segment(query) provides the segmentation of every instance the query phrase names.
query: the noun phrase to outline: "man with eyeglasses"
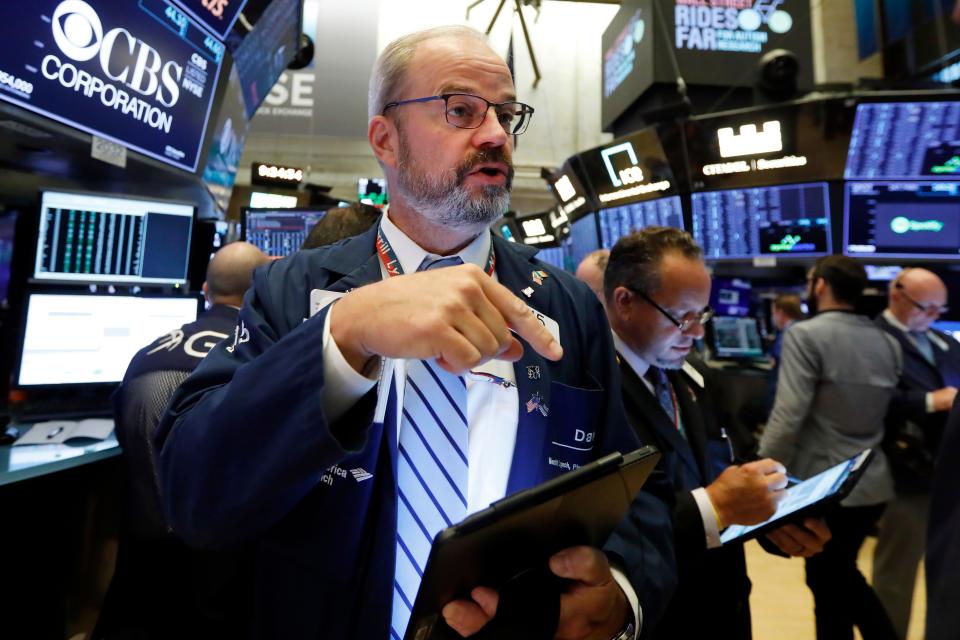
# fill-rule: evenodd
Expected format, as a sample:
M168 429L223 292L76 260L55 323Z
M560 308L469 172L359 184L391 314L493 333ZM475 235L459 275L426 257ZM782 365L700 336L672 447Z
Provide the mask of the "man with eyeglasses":
M898 390L892 401L886 424L885 448L893 472L896 496L889 502L880 524L880 531L873 567L873 584L900 638L907 638L917 571L924 552L934 465L948 414L960 385L960 346L955 339L932 328L931 324L947 311L948 293L944 283L934 272L920 268L909 268L900 273L889 288L888 306L876 320L877 325L898 340L903 353L903 367Z
M257 272L234 335L181 387L160 427L161 469L165 500L174 531L193 544L219 547L254 540L258 551L252 636L268 638L404 638L434 535L508 494L536 485L616 450L627 452L640 445L623 418L612 346L600 304L587 287L535 258L535 250L502 241L488 229L507 209L512 178L512 137L524 133L534 109L517 101L510 71L475 29L446 26L408 35L388 45L375 64L370 84L368 140L388 180L390 209L370 231L333 246L300 252ZM560 551L541 567L564 579L557 633L561 638L631 639L663 609L675 579L667 502L642 494L602 551L584 546ZM506 637L497 591L479 584L466 599L447 603L440 619L465 636L483 629L487 637ZM528 611L524 599L503 610Z
M623 397L629 420L643 441L654 444L664 453L660 464L675 488L674 525L679 582L676 594L659 625L652 632L651 638L695 638L719 636L738 640L751 638L749 599L750 588L742 545L720 547L720 529L733 524L756 524L772 516L787 484L784 466L771 459L746 462L753 453L752 436L728 433L720 423L707 368L694 366L690 352L695 339L701 338L713 312L707 305L712 284L700 250L689 234L676 228L650 227L621 238L610 252L604 278L607 313L620 361ZM805 527L789 525L771 534L771 538L786 554L808 556L818 552L829 535L821 521L810 520Z

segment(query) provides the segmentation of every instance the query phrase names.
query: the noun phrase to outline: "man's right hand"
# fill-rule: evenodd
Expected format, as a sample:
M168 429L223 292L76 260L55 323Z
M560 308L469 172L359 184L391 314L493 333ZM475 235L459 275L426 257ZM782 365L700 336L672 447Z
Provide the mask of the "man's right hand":
M948 411L951 409L958 390L956 387L949 386L930 392L933 399L933 407L935 412Z
M748 525L757 524L768 519L775 513L777 504L784 494L787 483L786 471L782 464L772 459L767 458L738 466L731 466L724 470L716 480L705 488L724 528L733 524Z
M331 309L330 324L331 334L342 354L356 371L362 372L370 359L377 356L394 358L435 359L441 368L458 375L493 358L515 361L522 356L523 348L510 329L529 343L538 353L551 360L560 360L562 348L530 311L525 303L475 265L461 265L436 270L394 277L356 289L340 299Z

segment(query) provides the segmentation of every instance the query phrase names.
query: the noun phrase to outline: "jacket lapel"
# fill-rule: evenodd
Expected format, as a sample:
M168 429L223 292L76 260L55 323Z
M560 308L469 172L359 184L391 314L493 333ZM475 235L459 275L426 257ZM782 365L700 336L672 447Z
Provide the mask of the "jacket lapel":
M683 420L686 437L689 447L699 467L701 479L706 483L712 480L706 460L707 446L705 425L703 424L702 415L697 404L697 400L694 389L690 386L682 372L678 371L668 371L667 374L678 400L679 409Z
M678 431L666 414L653 394L623 357L618 355L621 363L622 382L626 392L627 404L633 403L639 411L636 419L644 420L660 439L676 452L692 474L697 478L702 478L701 469L694 455L690 445Z

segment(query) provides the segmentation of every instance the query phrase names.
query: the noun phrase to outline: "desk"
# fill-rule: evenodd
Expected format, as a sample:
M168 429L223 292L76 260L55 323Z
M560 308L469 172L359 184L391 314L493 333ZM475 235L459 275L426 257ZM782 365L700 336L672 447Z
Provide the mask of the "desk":
M78 445L55 444L13 446L9 445L0 447L0 486L53 473L121 455L121 450L114 431L107 439L82 446Z

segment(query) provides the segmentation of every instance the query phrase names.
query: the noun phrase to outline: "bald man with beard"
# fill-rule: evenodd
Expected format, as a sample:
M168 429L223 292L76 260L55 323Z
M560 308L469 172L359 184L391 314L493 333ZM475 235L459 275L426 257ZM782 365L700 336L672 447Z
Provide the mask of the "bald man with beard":
M892 400L886 426L885 446L894 476L896 496L888 505L881 523L873 570L874 586L889 615L900 638L906 638L918 565L923 556L934 464L949 412L960 385L960 346L954 338L930 327L946 309L948 294L945 284L934 272L919 268L905 269L890 285L887 309L876 319L876 324L899 341L903 354L903 369L897 395Z

